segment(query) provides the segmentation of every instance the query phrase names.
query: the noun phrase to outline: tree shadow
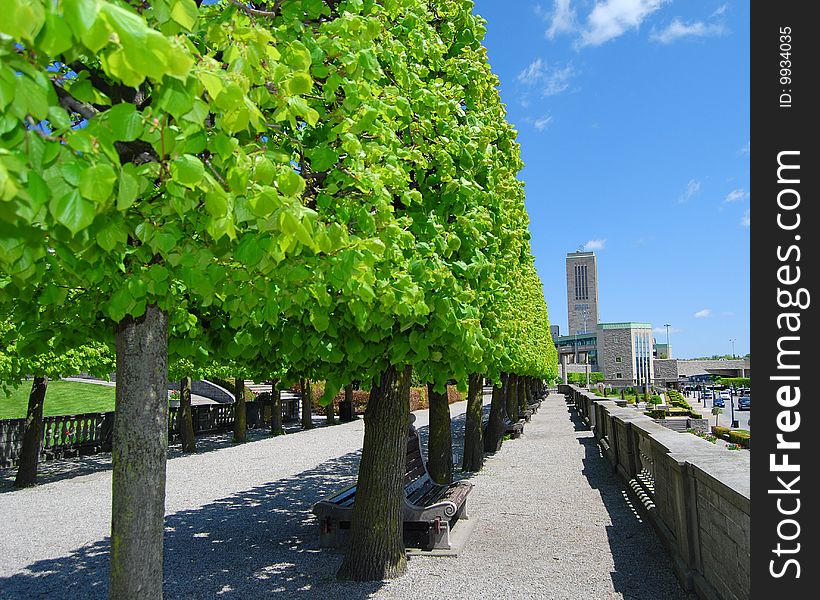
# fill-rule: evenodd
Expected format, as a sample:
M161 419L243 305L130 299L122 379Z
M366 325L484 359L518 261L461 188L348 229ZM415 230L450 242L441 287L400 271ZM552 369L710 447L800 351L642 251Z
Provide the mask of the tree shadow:
M198 508L169 515L165 520L164 563L164 598L170 599L223 597L240 599L274 594L286 598L366 598L381 588L385 582L352 582L336 580L335 575L343 557L342 553L318 548L318 522L311 512L313 503L341 488L355 483L361 450L325 462L301 473L240 492ZM108 590L110 538L106 538L71 551L67 556L36 561L12 576L0 578L0 600L46 597L50 599L106 599ZM452 418L454 451L460 454L466 415ZM425 450L430 427L417 428ZM455 471L455 479L474 475ZM213 449L222 447L215 441Z
M680 585L673 569L671 558L647 520L644 507L638 502L633 502L624 483L614 474L610 463L603 455L599 445L591 431L584 424L573 407L568 405L567 410L578 434L577 440L584 448L583 468L582 472L591 486L599 492L612 524L605 526L615 569L610 574L616 591L622 593L625 598L639 600L656 600L660 598L672 600L693 598Z
M326 462L310 470L229 496L199 508L169 515L165 521L164 574L164 598L244 598L275 594L289 598L312 598L317 596L359 598L367 597L382 586L383 582L354 583L336 581L335 574L343 557L339 553L320 551L318 544L318 523L310 511L313 503L355 479L361 452L354 452ZM66 598L103 599L107 597L109 566L109 538L73 550L68 556L37 561L27 566L23 572L0 579L0 599L47 597L51 599Z

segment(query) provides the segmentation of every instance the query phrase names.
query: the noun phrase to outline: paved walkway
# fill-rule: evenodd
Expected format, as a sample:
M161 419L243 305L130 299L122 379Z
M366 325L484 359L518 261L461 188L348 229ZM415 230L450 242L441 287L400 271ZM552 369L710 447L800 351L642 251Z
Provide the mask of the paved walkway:
M471 478L475 485L467 506L478 524L464 551L456 558L411 557L407 576L390 582L360 583L338 582L333 578L342 556L317 548L317 525L309 510L315 500L355 479L363 431L362 420L269 439L256 431L250 443L187 456L177 456L168 461L165 573L165 598L282 598L327 599L448 597L465 599L534 598L548 600L622 598L656 600L686 598L673 575L668 558L648 524L636 513L599 453L591 434L574 423L562 396L551 395L528 425L522 439L507 441L499 452L487 459L485 469ZM106 598L111 476L105 468L87 475L60 479L23 491L0 490L0 598ZM463 436L464 403L452 405L456 448ZM428 411L418 411L416 424L425 438Z

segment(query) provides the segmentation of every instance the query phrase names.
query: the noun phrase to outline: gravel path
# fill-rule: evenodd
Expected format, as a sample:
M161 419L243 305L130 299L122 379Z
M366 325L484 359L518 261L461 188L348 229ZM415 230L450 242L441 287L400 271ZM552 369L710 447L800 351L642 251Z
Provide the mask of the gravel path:
M391 582L341 583L333 578L342 555L318 549L317 526L309 508L317 499L354 480L363 433L362 420L269 439L254 431L251 442L239 447L210 442L215 450L184 457L173 452L167 468L165 564L165 595L166 599L345 598L433 598L443 593L456 599L503 598L573 599L628 598L660 600L686 598L672 573L669 559L648 524L640 520L602 458L590 432L576 430L562 396L551 395L528 425L522 439L506 442L500 452L488 458L484 470L472 477L475 487L469 498L469 513L478 520L475 531L458 558L411 557L407 576ZM59 478L31 489L9 492L8 486L0 487L0 598L106 598L111 474L104 464L91 474ZM464 403L453 404L455 447L463 437ZM416 425L426 438L427 411L418 411Z

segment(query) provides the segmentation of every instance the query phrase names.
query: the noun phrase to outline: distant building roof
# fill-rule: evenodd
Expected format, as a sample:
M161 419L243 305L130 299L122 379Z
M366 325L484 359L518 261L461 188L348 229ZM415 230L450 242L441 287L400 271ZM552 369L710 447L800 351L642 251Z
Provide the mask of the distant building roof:
M600 323L597 325L598 329L637 329L650 328L653 326L649 323L637 322L619 322L617 323Z

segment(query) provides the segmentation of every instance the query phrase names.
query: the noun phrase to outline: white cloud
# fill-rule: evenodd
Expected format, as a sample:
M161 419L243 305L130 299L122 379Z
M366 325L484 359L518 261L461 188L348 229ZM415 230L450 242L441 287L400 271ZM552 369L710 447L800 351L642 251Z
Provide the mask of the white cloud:
M542 131L553 121L553 117L550 115L546 115L542 117L533 121L533 125L538 131Z
M586 242L583 247L584 251L603 250L605 246L607 239L593 239Z
M711 316L712 312L710 308L705 308L695 313L694 316L696 318L705 318Z
M554 39L557 34L570 32L575 29L575 11L572 9L570 0L555 0L554 5L554 9L550 16L551 16L550 26L546 33L547 38Z
M550 67L539 57L518 74L517 78L518 82L528 87L537 87L540 91L543 97L553 96L561 93L568 89L570 84L570 80L575 74L574 68L569 64L563 67Z
M747 208L741 220L741 225L744 227L750 227L750 210L751 209Z
M701 187L701 183L695 179L691 179L688 183L684 191L678 199L678 203L686 203L700 192Z
M653 32L649 39L664 44L668 44L686 37L714 37L723 35L727 33L727 29L722 24L710 23L705 23L701 21L694 22L690 24L685 23L679 18L675 18L666 28L659 32Z
M719 7L712 13L711 17L719 17L725 14L728 9L728 3L725 3Z
M742 188L738 188L728 193L724 199L724 203L740 201L747 198L751 195Z
M605 0L597 3L587 19L586 29L583 33L579 42L579 46L597 46L620 36L629 30L638 28L646 18L669 0Z
M538 58L517 75L517 80L524 85L534 85L537 81L543 77L545 66L541 58Z

